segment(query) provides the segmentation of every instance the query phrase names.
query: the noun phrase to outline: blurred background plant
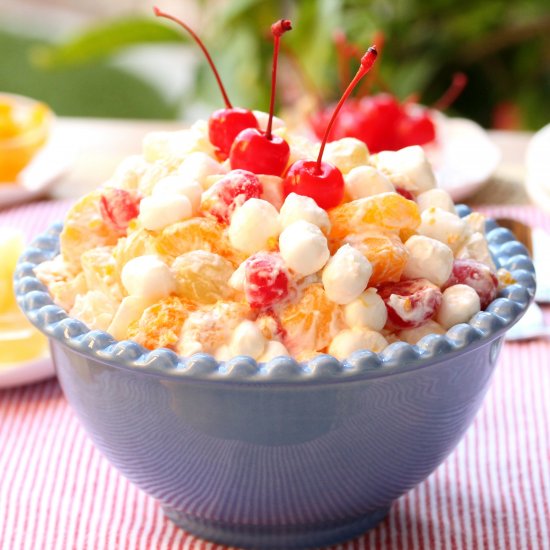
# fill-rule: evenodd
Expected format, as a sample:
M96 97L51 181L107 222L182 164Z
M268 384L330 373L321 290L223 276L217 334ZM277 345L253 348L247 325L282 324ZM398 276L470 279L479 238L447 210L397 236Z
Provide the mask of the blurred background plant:
M280 74L280 102L294 106L303 96L322 97L326 103L338 98L340 87L334 33L339 29L363 51L379 36L385 37L379 68L380 79L400 100L416 93L422 103L430 105L448 86L455 71L467 73L469 83L449 112L474 119L485 127L537 129L550 119L550 7L547 0L464 0L459 3L449 0L297 0L293 1L239 0L158 0L162 7L182 17L197 30L210 49L234 104L267 110L272 46L269 31L272 22L282 17L293 19L294 30L285 37ZM3 4L0 28L0 90L29 95L48 102L59 115L180 119L190 120L222 105L219 92L199 49L174 25L151 17L152 3L140 1L102 3L83 0L19 1L15 4Z

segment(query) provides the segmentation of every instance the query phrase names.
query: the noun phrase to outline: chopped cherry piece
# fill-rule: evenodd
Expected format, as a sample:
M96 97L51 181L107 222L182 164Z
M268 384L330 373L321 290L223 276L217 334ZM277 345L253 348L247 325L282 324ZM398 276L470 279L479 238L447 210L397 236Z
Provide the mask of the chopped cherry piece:
M395 191L406 199L414 201L415 199L414 195L409 191L408 190L401 187L397 187L395 190Z
M221 223L229 223L231 216L237 207L241 206L248 200L252 198L260 198L263 192L263 187L257 176L253 173L245 170L232 170L217 182L212 189L212 191L202 205L203 210L207 211L218 219Z
M388 319L387 326L394 329L401 329L418 327L435 314L442 301L442 293L438 287L426 279L412 279L394 283L386 283L379 286L378 293L385 303L388 313Z
M444 285L444 289L457 284L464 284L473 288L479 296L481 309L484 309L496 298L498 289L498 280L495 273L486 265L480 262L469 259L458 259L453 262L453 267L450 278Z
M265 133L255 128L244 130L237 135L231 148L230 155L231 168L243 168L259 174L281 176L286 168L290 155L290 147L282 137L272 135L272 126L276 85L277 62L281 36L292 28L290 20L281 19L272 25L271 29L274 40L274 47L272 71L271 97L268 123Z
M245 128L258 128L258 123L256 118L252 112L248 110L232 106L215 65L206 47L200 38L186 23L174 16L164 12L155 6L153 10L156 16L168 19L176 23L189 33L203 52L216 80L223 98L226 108L215 111L211 116L209 120L209 138L212 144L217 148L220 159L225 160L229 154L231 146L236 136Z
M289 290L289 275L285 264L281 256L277 253L259 252L247 259L245 266L245 281L244 286L246 299L252 307L264 309L269 307L283 300L288 296Z
M251 111L242 108L235 107L221 109L214 111L210 117L208 123L209 140L218 150L222 160L228 157L233 143L236 137L245 129L258 129L258 124L257 119Z
M125 232L128 227L130 221L136 218L139 214L139 206L141 199L141 195L137 192L131 192L123 189L113 188L109 188L104 191L100 199L100 212L104 222L117 231Z
M355 76L343 94L333 112L326 129L316 161L298 160L290 166L283 183L283 189L286 197L292 192L313 198L320 207L327 209L338 206L342 200L344 193L344 182L343 175L337 167L322 161L324 150L333 125L346 100L358 83L371 69L377 57L377 49L372 45L361 59L361 64Z

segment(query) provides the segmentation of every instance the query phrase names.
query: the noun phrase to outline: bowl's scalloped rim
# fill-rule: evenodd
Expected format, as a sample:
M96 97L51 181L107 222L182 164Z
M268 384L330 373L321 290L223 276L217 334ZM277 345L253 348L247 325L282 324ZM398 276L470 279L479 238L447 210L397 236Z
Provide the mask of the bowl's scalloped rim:
M102 363L155 376L224 382L255 383L319 382L324 381L341 382L399 374L444 361L459 353L473 350L500 336L520 319L533 299L536 287L534 266L525 247L517 241L509 230L499 227L494 220L487 219L486 230L490 250L498 265L509 270L516 282L502 290L499 296L485 310L475 314L469 322L453 326L443 335L429 334L414 345L397 341L378 354L365 350L357 351L343 361L325 353L302 363L290 357L277 357L266 363L258 363L249 356L237 356L228 361L219 362L209 354L199 353L185 358L168 349L148 350L131 340L117 341L105 331L91 330L83 323L71 317L60 307L55 304L47 289L35 276L34 269L38 264L54 257L59 253L59 235L63 227L62 223L56 223L33 241L20 258L14 277L14 286L18 304L32 323L49 337L65 345L75 352ZM458 204L457 211L462 218L472 212L470 208Z

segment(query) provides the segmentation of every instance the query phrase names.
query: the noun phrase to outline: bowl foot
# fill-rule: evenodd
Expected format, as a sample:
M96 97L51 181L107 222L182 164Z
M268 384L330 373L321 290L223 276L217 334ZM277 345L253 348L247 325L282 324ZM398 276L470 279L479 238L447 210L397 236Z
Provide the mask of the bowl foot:
M385 518L391 506L379 508L363 516L345 521L317 524L281 526L236 525L196 518L169 507L164 507L165 514L178 526L195 536L220 544L249 549L299 549L314 548L336 544L358 536L372 528Z

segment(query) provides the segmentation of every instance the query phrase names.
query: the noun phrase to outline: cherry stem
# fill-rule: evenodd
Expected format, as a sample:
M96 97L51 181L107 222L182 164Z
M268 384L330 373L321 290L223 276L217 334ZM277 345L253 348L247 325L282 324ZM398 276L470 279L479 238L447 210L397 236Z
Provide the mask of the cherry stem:
M322 171L321 163L326 143L334 122L341 108L346 100L360 80L367 74L372 67L377 57L377 51L376 46L370 46L361 59L361 64L355 76L343 94L335 108L327 126L319 152L315 172L316 175L320 175Z
M451 84L445 92L432 106L433 109L443 111L449 108L456 100L462 92L467 84L468 80L467 75L461 72L456 72L453 76Z
M229 110L233 107L228 97L216 67L209 53L201 39L198 36L186 23L174 16L163 11L155 6L153 10L156 16L168 19L183 27L192 37L201 49L203 52L213 72L218 84L226 106Z
M290 20L282 19L272 25L271 30L274 40L274 46L272 70L271 95L268 122L265 135L268 140L272 140L272 124L274 112L275 95L276 87L276 79L278 56L280 45L280 37L286 32L292 29L291 22Z

